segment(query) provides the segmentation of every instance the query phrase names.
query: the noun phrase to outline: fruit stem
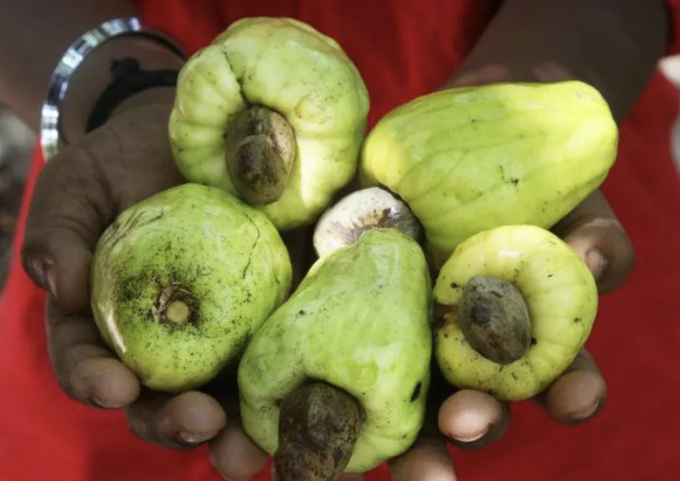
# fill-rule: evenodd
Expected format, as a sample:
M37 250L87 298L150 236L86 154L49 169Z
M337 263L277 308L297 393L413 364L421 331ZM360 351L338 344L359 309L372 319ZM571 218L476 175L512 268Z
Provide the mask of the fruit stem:
M393 228L416 240L420 239L422 232L422 228L419 222L406 203L402 201L390 192L380 187L372 187L352 192L341 199L326 211L318 221L314 234L314 247L319 257L323 257L336 250L356 242L364 232L372 229Z
M490 360L500 364L509 364L523 357L531 344L531 322L528 307L520 291L510 283L491 277L476 276L471 278L466 285L458 308L459 324L471 347Z
M183 324L188 321L191 313L189 306L182 301L178 300L172 302L167 306L166 315L168 321L174 324Z
M249 204L257 206L267 205L279 199L283 193L296 156L296 142L294 130L288 121L279 113L260 105L251 105L241 111L228 126L224 136L226 148L225 159L228 173L239 196Z
M354 397L338 388L323 382L312 382L301 386L294 390L282 400L279 422L279 447L274 456L274 468L277 481L331 481L336 479L343 473L351 458L364 417L362 409Z
M172 284L164 287L156 303L152 308L152 312L155 322L159 323L163 322L179 326L183 325L191 321L195 303L189 293L176 284Z

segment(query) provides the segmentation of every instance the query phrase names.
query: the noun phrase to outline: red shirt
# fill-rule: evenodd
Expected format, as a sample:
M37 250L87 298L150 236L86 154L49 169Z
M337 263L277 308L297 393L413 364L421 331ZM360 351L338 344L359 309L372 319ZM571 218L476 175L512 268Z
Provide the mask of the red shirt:
M608 406L596 420L578 428L560 426L528 401L513 406L513 423L505 439L487 450L471 453L454 451L459 479L468 481L501 480L543 481L553 479L638 481L647 480L676 480L680 461L680 416L675 395L680 391L680 373L675 356L680 335L680 227L680 177L672 158L671 130L678 116L678 95L669 82L657 73L621 130L620 156L603 188L634 243L639 261L628 283L615 293L602 298L600 315L589 344L610 384ZM14 251L14 263L0 306L0 481L216 481L220 479L210 465L206 448L181 453L146 445L130 434L121 411L105 412L81 406L67 397L56 383L48 357L44 329L44 294L30 282L19 263L18 250L22 239L24 219L34 181L43 163L37 153L31 171ZM495 0L407 0L350 2L339 0L225 1L137 0L139 12L148 25L163 29L182 43L191 52L204 45L237 18L258 15L291 16L306 21L338 41L357 64L371 93L371 125L391 108L440 86L466 55L493 14ZM389 479L384 466L367 476L367 481ZM270 479L267 472L257 479ZM669 1L675 9L679 0Z

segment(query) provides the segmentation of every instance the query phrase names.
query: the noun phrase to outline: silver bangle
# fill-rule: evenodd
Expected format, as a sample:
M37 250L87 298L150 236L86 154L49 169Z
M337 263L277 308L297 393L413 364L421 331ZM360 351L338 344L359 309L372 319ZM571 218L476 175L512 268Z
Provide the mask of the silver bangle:
M40 133L40 139L43 156L45 162L59 152L61 139L60 107L66 95L72 75L90 53L98 47L111 40L123 36L146 36L162 43L182 57L186 57L184 51L174 42L166 36L158 32L149 30L143 28L139 19L135 17L120 19L114 19L103 23L84 34L69 47L58 63L51 77L46 98L41 108Z

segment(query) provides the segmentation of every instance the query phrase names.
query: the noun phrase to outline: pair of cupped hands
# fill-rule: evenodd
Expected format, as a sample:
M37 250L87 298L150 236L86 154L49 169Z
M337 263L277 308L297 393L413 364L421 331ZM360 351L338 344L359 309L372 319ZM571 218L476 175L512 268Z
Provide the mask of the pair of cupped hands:
M139 384L137 377L106 348L89 313L89 269L94 247L100 235L122 210L156 193L185 182L175 166L169 149L168 126L171 101L133 102L118 109L105 125L66 147L45 164L34 188L22 249L23 266L35 283L48 291L46 327L50 359L59 382L66 393L78 402L104 409L122 409L132 432L146 442L176 449L189 449L207 442L212 463L222 476L232 481L249 479L264 469L269 457L250 440L240 426L234 367L200 390L174 395L150 391ZM463 449L480 449L501 439L509 424L509 407L487 394L469 390L455 390L435 374L430 392L429 413L419 438L409 451L388 463L394 481L455 480L453 462L446 447L449 442ZM596 278L600 292L611 292L623 283L631 270L634 254L630 241L601 192L597 191L555 226L554 231L582 256ZM606 383L592 358L584 349L568 370L534 401L559 422L577 425L595 416L606 399ZM300 278L310 263L309 229L283 234ZM360 479L360 472L346 477Z

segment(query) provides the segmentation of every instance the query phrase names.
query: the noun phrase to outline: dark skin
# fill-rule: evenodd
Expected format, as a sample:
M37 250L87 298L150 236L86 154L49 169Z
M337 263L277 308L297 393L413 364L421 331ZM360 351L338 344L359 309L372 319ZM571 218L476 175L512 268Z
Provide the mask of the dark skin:
M133 374L105 348L88 313L87 274L94 244L103 230L123 208L182 181L170 158L166 127L174 90L158 89L139 94L125 102L103 128L85 136L83 123L97 93L106 83L108 60L119 52L135 55L145 67L180 67L184 61L171 52L135 39L117 40L88 59L76 76L63 113L70 145L46 164L35 187L22 252L23 264L33 280L49 292L46 325L51 360L57 377L64 390L77 401L99 407L124 410L132 431L148 442L182 450L208 441L214 466L228 479L247 479L262 469L267 458L241 431L232 393L221 391L191 392L174 397L142 390ZM501 81L547 81L577 79L591 83L604 94L618 122L623 120L642 92L668 42L668 20L662 0L602 0L594 3L577 0L507 0L468 58L443 88ZM30 1L5 6L0 21L0 32L11 32L25 23L55 39L48 48L36 49L20 42L0 42L0 64L16 67L0 69L0 98L33 127L37 125L39 107L52 66L71 39L105 19L134 12L129 1L87 3L74 0L67 2L50 2L41 19L33 16ZM428 423L414 448L390 463L395 481L456 479L446 445L449 440L462 448L477 449L501 439L509 423L508 407L486 394L467 390L458 392L435 377ZM588 263L602 293L610 292L624 283L633 265L634 253L627 235L603 195L598 190L554 228ZM535 401L560 423L577 424L592 418L605 403L607 386L593 359L584 351L568 371ZM305 231L286 236L300 274L308 262ZM19 59L37 51L35 62L23 62Z

